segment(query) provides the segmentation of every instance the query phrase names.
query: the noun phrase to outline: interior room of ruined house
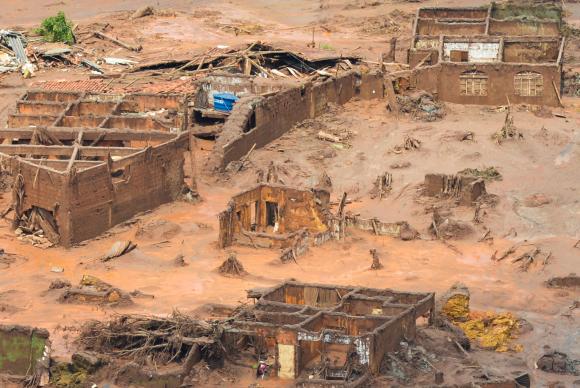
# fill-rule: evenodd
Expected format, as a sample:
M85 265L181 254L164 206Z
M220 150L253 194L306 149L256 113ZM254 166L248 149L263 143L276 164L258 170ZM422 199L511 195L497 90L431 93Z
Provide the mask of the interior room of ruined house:
M257 333L262 339L258 348L253 346L254 351L263 353L263 357L270 356L277 365L278 376L286 378L307 377L314 370L329 370L322 380L344 379L344 373L348 374L355 365L366 365L374 370L378 368L383 354L389 348L396 347L400 338L412 338L415 334L416 321L424 315L429 316L433 307L433 293L400 293L396 291L286 282L262 295L253 309L239 314L232 323L235 330L229 333L235 337L236 333ZM255 338L247 343L256 344Z
M32 233L41 228L52 243L68 246L94 237L137 213L174 200L182 193L184 184L184 153L189 147L189 136L183 130L187 123L183 97L175 95L154 95L140 94L112 95L91 93L30 90L17 103L15 113L9 116L7 129L2 130L3 143L0 148L4 168L15 176L19 186L20 200L15 209L13 228L24 228Z
M258 238L273 238L275 244L279 244L298 232L305 231L319 233L327 230L326 217L323 210L329 201L329 193L325 191L315 191L297 189L280 185L271 185L261 184L256 187L233 197L227 210L221 214L220 231L220 236L231 236L231 240L235 239L242 243L249 233Z

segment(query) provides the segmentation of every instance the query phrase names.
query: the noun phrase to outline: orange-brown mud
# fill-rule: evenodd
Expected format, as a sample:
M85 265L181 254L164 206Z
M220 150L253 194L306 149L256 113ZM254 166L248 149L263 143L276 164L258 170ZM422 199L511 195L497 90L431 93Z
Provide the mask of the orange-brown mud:
M573 378L534 371L534 364L547 345L580 360L580 314L561 315L579 296L578 291L546 289L542 283L550 277L579 271L580 249L571 248L580 237L580 101L566 97L564 109L552 109L567 117L539 118L530 111L515 109L515 124L523 133L525 139L497 144L490 138L503 124L505 112L490 112L484 107L446 104L447 116L441 121L430 123L416 122L405 116L397 120L385 110L385 101L354 101L315 120L300 125L275 142L252 154L250 167L237 174L215 177L202 169L212 142L201 141L197 157L198 189L204 201L197 204L174 202L137 218L137 223L116 227L106 235L71 249L53 248L42 250L17 240L6 221L0 224L0 248L27 258L0 270L0 322L44 327L50 331L54 355L67 358L74 349L75 327L90 319L105 319L116 313L170 314L174 309L191 314L207 302L234 305L246 302L246 289L270 286L286 279L407 290L443 292L457 280L470 288L473 310L510 311L532 323L533 330L517 339L524 347L523 353L499 355L488 352L473 352L475 358L496 368L511 366L530 371L538 387L557 380L571 384ZM304 47L312 38L311 25L327 26L314 39L320 44L374 60L387 49L390 36L401 36L396 59L403 61L413 18L403 17L399 30L365 28L367 21L397 9L410 16L418 6L438 5L463 6L464 0L389 3L360 7L372 1L338 0L318 1L306 0L288 1L242 0L206 2L174 0L157 2L156 7L174 9L172 16L147 17L125 24L126 12L150 2L140 0L99 2L38 0L31 2L3 0L0 28L31 27L61 8L78 24L110 21L119 36L138 41L144 48L141 58L169 56L215 46L262 40ZM325 170L333 181L333 201L346 191L353 202L346 209L366 217L377 217L387 222L407 221L422 234L420 240L404 241L352 230L345 240L313 248L294 263L280 264L277 251L232 247L249 275L242 278L223 277L215 271L228 255L217 247L218 215L232 195L255 184L256 168L265 168L273 159L284 171L281 175L286 184L313 186ZM427 202L417 194L426 172L454 173L468 167L478 168L496 166L504 180L487 183L487 191L500 197L497 207L486 209L482 224L474 225L474 234L460 241L450 241L452 247L432 238L427 229L431 221ZM136 298L132 307L112 308L57 303L57 291L46 292L52 280L65 278L75 285L84 274L91 274L126 291L139 290L156 298ZM31 80L24 80L16 73L0 78L0 121L4 122L17 97L34 81L87 78L86 68L42 70ZM489 258L521 240L536 244L553 256L548 264L534 263L528 272L521 272L509 259L496 263ZM135 235L139 227L155 220L165 220L181 227L177 235L138 239ZM350 148L340 149L315 138L319 128L354 131ZM393 174L393 190L383 201L368 198L375 177L387 171ZM130 239L138 244L136 251L104 263L94 260L106 252L115 241ZM263 25L262 33L235 36L219 26L236 21ZM392 153L393 147L401 143L407 134L422 141L420 150ZM471 223L474 208L453 207L453 217ZM526 206L526 198L540 192L552 202L538 207ZM378 249L384 269L370 272L370 248ZM459 142L451 136L457 131L473 131L474 141ZM131 58L132 53L109 45L107 55ZM570 21L578 24L580 4L569 4ZM232 385L246 386L253 381L250 372ZM485 232L483 226L490 229L493 243L477 241ZM187 266L177 267L172 262L178 254L184 255ZM393 169L390 164L410 162L409 168ZM10 192L2 195L2 205L10 201ZM51 272L52 267L63 267L64 273Z

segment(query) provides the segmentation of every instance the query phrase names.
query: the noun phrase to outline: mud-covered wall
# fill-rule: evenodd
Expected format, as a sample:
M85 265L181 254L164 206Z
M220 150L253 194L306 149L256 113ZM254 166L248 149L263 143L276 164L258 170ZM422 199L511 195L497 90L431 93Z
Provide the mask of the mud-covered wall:
M12 176L15 181L20 174L22 177L24 195L22 205L20 210L23 213L29 210L34 206L42 208L53 213L58 230L68 230L68 204L66 195L68 183L68 176L62 172L47 168L40 168L36 165L28 163L18 158L5 155L0 155L0 162L2 170L6 171Z
M217 168L224 168L229 163L239 159L248 153L253 146L260 148L281 136L298 123L306 119L315 117L323 113L329 103L338 104L343 104L356 96L367 99L383 97L383 78L381 73L360 74L350 70L337 78L318 83L308 83L281 91L271 97L254 99L250 102L240 101L235 105L232 114L224 126L222 133L216 143L213 154L210 160L210 166ZM255 126L249 130L245 129L247 122L239 118L250 115L252 108L255 114ZM236 121L232 122L233 117Z
M428 35L432 36L445 35L481 35L485 34L486 28L486 24L484 21L478 22L443 22L432 19L420 19L417 24L417 35Z
M394 320L374 330L371 343L371 349L370 354L369 367L372 373L378 373L385 353L390 352L394 352L399 349L401 340L409 341L413 341L416 335L416 331L415 314L410 314L402 313Z
M188 147L184 141L172 141L153 148L149 148L137 154L113 162L110 168L106 164L80 171L72 176L69 190L70 194L70 233L61 236L61 243L66 246L97 236L117 224L130 218L138 213L175 200L183 189L184 174L183 169L184 157L183 153Z
M460 19L486 19L488 12L488 7L480 7L476 8L421 8L419 11L419 18L437 18Z
M559 54L560 42L556 41L548 41L544 42L504 42L503 59L504 62L517 63L556 63Z
M555 106L560 106L556 91L560 89L560 69L559 65L539 64L517 64L513 63L479 64L475 65L459 63L443 63L429 68L414 69L412 83L416 88L438 93L439 98L443 101L462 104L499 105L507 104L506 96L509 97L510 103ZM528 71L540 73L543 77L543 94L539 96L520 96L515 94L514 76L518 73ZM482 72L487 76L487 95L481 96L472 96L462 95L460 89L460 76L463 72L475 69Z
M257 228L256 232L261 232L268 226L267 213L267 201L276 205L278 229L276 234L282 237L285 233L288 238L292 237L288 234L304 230L317 233L328 230L326 217L321 204L327 204L329 199L329 193L324 191L315 191L301 190L283 186L267 185L262 185L242 193L232 198L227 209L218 216L220 225L219 238L219 244L222 248L231 245L238 236L242 228L248 233L255 222ZM252 245L259 245L260 236L255 235L252 240ZM272 237L262 236L268 239Z
M489 35L516 36L559 36L560 32L560 25L558 22L550 21L535 21L531 20L527 21L515 20L499 20L491 19L489 26Z

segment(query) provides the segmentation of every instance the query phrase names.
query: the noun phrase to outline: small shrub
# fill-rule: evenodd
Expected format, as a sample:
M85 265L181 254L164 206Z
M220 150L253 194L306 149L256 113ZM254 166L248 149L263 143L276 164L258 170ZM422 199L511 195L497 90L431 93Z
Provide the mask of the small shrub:
M63 42L69 44L75 43L75 38L72 29L72 22L66 18L65 13L61 11L55 16L49 17L43 20L41 26L37 31L40 35L44 36L47 41L52 42Z

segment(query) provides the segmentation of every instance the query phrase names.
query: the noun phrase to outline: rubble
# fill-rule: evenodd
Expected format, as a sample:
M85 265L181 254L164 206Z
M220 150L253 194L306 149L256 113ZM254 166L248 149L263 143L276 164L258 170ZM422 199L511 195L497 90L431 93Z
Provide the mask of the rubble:
M387 194L391 192L392 188L392 174L387 172L383 174L378 176L370 193L370 197L373 199L378 197L379 199L383 199Z
M376 218L365 219L359 216L348 213L345 218L346 226L355 228L366 231L369 231L376 235L385 236L389 236L399 238L404 241L412 240L418 237L419 233L410 225L405 221L396 222L390 223L382 221Z
M440 120L445 116L445 111L443 105L435 101L432 95L424 91L420 91L407 95L398 95L396 96L400 111L411 115L414 120L429 122Z
M70 303L91 304L117 306L130 305L132 302L130 295L119 289L91 275L83 275L78 287L65 288L65 289L58 299L60 303Z
M244 268L241 262L237 258L236 253L230 253L227 258L217 269L219 273L225 276L230 276L241 277L247 275L247 273Z
M119 257L128 253L135 249L138 246L129 240L124 241L118 241L114 243L109 252L99 258L100 262L106 262L114 258Z
M576 273L572 273L566 276L553 277L549 279L545 283L547 287L552 288L575 289L580 288L580 277L575 274Z
M498 171L496 167L490 166L492 167L486 167L481 169L475 168L467 168L458 172L458 175L469 176L476 178L481 178L487 181L500 181L503 179L502 174Z
M536 368L546 372L563 374L578 375L580 376L580 360L575 360L570 358L567 354L556 351L552 351L541 356L536 363Z
M413 138L409 136L406 136L402 144L398 145L393 148L393 152L398 154L404 152L402 151L419 150L421 147L421 141L417 139Z
M463 283L456 283L442 296L436 301L436 311L443 317L451 323L461 329L470 340L475 342L478 346L484 349L490 349L500 352L512 351L519 352L523 350L522 345L513 343L513 340L517 338L522 322L512 314L508 312L502 313L470 311L470 298L469 290ZM463 345L457 345L463 347Z
M122 315L108 322L92 321L87 323L83 326L78 340L84 349L101 354L108 354L141 363L148 359L159 364L167 364L171 362L183 363L197 354L212 365L223 363L224 354L219 341L220 332L218 327L206 322L193 319L176 311L170 316L165 318L139 315Z
M445 240L450 239L461 239L473 234L474 230L468 223L445 216L440 215L436 210L433 214L431 223L429 229L436 238Z
M506 115L503 127L494 134L493 137L496 140L497 144L501 144L504 140L519 140L524 138L523 134L518 130L514 123L513 115L511 109L511 105L508 105L508 108L506 112Z
M425 174L425 195L433 197L448 197L455 198L460 205L467 206L473 205L477 201L485 197L487 193L484 179L472 175L470 171L468 176L460 172L456 175L434 174Z
M383 266L380 261L379 256L379 255L376 249L371 249L369 252L371 255L373 261L372 262L370 269L373 270L379 270L383 268Z
M444 294L437 298L436 303L436 311L452 321L457 322L466 321L469 317L469 312L470 292L466 285L459 283L455 283Z

